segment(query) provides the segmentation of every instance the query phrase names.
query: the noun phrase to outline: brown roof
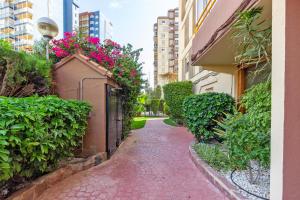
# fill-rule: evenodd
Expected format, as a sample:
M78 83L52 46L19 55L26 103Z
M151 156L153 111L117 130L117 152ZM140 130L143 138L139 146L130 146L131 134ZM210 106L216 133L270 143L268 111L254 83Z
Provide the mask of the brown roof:
M94 70L100 74L109 78L113 79L113 74L102 66L97 63L89 60L91 59L79 53L77 53L62 59L58 64L57 62L54 66L54 70L56 70L58 69L68 62L69 62L74 59L78 59L79 60L83 63L85 64L85 66L89 67Z

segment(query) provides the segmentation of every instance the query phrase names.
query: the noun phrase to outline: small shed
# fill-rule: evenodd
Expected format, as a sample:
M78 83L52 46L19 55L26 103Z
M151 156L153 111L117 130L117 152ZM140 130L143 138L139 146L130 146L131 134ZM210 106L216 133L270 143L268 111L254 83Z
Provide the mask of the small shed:
M88 129L86 134L83 139L82 153L85 155L93 155L102 152L107 152L109 158L114 153L121 142L122 130L122 103L120 93L120 87L114 80L111 73L103 67L96 63L88 60L90 59L81 54L77 53L62 60L54 66L54 76L56 91L62 99L74 99L88 102L92 107L92 111L88 123Z

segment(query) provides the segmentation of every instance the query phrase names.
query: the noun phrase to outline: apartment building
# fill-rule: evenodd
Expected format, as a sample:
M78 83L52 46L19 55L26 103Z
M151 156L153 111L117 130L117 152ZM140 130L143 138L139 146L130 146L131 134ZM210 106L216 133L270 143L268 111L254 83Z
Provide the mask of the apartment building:
M154 24L154 83L155 87L159 85L162 86L171 82L178 80L178 60L179 38L178 28L179 26L179 12L178 8L168 10L168 16L161 16L157 18L157 23Z
M20 50L31 51L34 41L41 39L41 36L37 28L37 22L39 18L44 17L49 17L54 20L57 24L59 29L59 33L58 37L63 37L63 20L63 0L49 0L45 1L37 0L0 0L0 38L11 42L16 50Z
M79 5L78 0L64 0L64 32L80 31L79 30Z
M180 39L179 46L179 68L178 79L181 81L189 80L193 82L194 88L194 93L201 93L210 91L219 92L224 92L235 96L234 87L234 80L231 74L222 73L206 70L201 66L192 66L191 55L192 46L193 40L195 36L195 27L197 23L197 20L207 6L208 1L198 0L180 0L179 11L179 35Z
M111 21L102 13L100 11L96 11L94 12L86 12L80 13L79 18L79 26L80 31L84 37L85 36L98 37L103 40L108 39L112 39L113 35L113 25Z

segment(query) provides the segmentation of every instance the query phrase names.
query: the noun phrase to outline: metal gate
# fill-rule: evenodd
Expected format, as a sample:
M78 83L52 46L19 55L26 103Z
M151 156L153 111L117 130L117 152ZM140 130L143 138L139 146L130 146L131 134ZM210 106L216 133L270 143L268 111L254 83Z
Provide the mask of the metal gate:
M106 88L107 99L106 114L107 119L106 122L106 142L108 157L111 157L121 143L122 139L122 126L123 122L122 117L122 104L121 97L117 89L107 84Z

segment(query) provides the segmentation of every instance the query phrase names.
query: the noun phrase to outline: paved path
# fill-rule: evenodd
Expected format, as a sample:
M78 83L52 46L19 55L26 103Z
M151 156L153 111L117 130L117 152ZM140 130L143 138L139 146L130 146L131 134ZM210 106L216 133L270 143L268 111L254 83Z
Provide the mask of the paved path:
M219 190L212 185L199 171L194 165L189 156L188 147L194 137L183 128L176 128L165 125L161 120L152 120L147 122L146 127L137 131L126 140L116 154L108 161L99 166L90 169L72 176L59 183L45 192L40 199L43 200L125 200L221 200L226 199Z

